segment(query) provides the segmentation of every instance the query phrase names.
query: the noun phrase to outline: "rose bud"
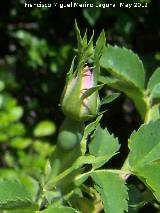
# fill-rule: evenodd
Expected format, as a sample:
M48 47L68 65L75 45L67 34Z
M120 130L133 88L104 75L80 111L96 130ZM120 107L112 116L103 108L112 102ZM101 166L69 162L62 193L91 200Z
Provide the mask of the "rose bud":
M78 74L73 73L69 80L67 82L64 89L61 101L61 105L63 113L69 118L73 120L81 121L85 121L91 119L96 116L99 106L99 99L97 82L94 78L94 72L92 72L88 66L84 66L86 67L80 69L80 71L76 73Z

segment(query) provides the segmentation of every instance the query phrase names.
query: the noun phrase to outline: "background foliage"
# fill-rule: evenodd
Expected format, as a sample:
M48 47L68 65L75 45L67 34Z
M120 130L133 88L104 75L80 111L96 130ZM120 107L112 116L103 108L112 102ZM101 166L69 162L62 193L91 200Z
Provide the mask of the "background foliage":
M74 21L76 18L82 33L87 28L90 36L94 28L96 38L103 28L105 31L107 43L125 47L131 49L138 54L143 61L148 79L156 67L160 65L160 48L159 44L160 34L160 2L155 0L149 2L148 8L108 8L104 9L76 8L65 9L55 8L24 8L25 1L21 0L12 1L8 0L0 6L0 79L0 160L0 174L5 177L11 171L9 174L14 176L14 170L21 169L22 171L29 170L31 165L37 168L43 168L45 160L54 149L58 129L64 117L59 107L60 97L65 81L65 76L69 69L76 45L76 38L74 30ZM109 162L109 166L117 168L121 166L119 162L123 162L124 154L128 152L126 141L131 132L139 127L141 119L131 100L122 94L118 99L108 105L108 111L104 114L101 125L106 127L118 137L121 144L121 151L124 151L116 159ZM102 96L111 92L109 88L107 88L101 92ZM146 206L150 211L154 211L153 206ZM145 212L145 208L140 211Z

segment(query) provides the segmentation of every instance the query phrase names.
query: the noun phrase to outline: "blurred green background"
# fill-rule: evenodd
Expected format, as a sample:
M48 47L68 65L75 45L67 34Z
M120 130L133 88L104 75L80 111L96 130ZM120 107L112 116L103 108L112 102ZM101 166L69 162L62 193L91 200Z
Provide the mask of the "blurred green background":
M24 3L39 3L38 1L10 0L1 3L0 8L0 154L0 165L2 169L7 168L21 168L25 170L31 165L37 168L43 168L45 160L52 151L54 150L58 129L64 117L59 106L60 98L64 85L66 72L68 72L72 59L75 53L76 43L76 37L74 29L74 21L76 19L82 34L87 27L89 37L94 29L96 39L103 28L105 30L107 43L114 45L123 46L131 49L138 54L144 63L147 80L156 67L160 65L160 0L137 1L135 2L148 3L148 7L144 8L122 8L118 7L100 8L65 8L61 9L53 5L54 1L44 1L52 4L52 8L38 8L35 6L31 8L25 8ZM118 157L123 159L123 152L127 152L127 144L126 140L132 131L137 128L141 122L140 118L131 101L122 94L117 100L107 106L108 110L104 115L102 121L102 126L107 127L117 136L122 144L122 154ZM117 160L110 162L111 166L119 166L121 161ZM102 3L106 4L106 1L97 1L95 0L91 2L95 4ZM113 3L113 1L107 1L107 3ZM87 1L76 1L82 3ZM126 3L130 1L122 1ZM117 4L121 1L116 1ZM101 95L104 95L102 90Z

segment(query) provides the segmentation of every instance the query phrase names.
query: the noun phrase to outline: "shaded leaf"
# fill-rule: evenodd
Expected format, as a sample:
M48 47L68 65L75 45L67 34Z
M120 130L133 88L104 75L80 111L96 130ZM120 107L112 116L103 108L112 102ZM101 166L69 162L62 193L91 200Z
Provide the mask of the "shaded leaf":
M160 183L159 185L160 181L160 162L153 162L153 163L145 165L144 167L136 168L136 174L148 187L153 193L157 200L160 202Z
M86 8L83 10L83 14L86 19L87 19L88 23L92 26L94 26L101 13L101 10L98 8Z
M144 119L146 114L148 110L148 106L146 102L144 97L144 93L138 88L122 80L119 80L115 78L106 77L102 76L100 76L99 80L100 82L105 84L112 88L113 88L117 90L125 93L134 103L137 109L141 115L142 119Z
M106 104L107 104L113 101L120 96L120 93L113 93L109 95L108 95L102 99L101 104L101 105Z

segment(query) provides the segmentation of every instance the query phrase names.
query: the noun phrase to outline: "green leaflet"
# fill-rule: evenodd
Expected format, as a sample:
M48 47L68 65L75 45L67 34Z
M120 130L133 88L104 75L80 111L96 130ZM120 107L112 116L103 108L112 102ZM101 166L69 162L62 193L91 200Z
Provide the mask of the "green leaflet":
M129 140L129 146L130 152L128 157L129 161L129 169L132 173L140 178L151 190L155 196L158 201L160 201L160 187L159 183L160 177L160 151L159 153L160 147L160 120L156 120L149 123L150 124L145 124L141 126L137 132L133 132Z
M114 76L129 83L133 84L133 86L143 89L144 87L144 79L145 81L144 74L144 70L143 65L141 61L136 54L135 54L130 50L125 49L127 48L121 48L116 46L114 47L113 47L109 45L104 49L100 62L100 65L106 69Z
M155 85L151 93L152 100L153 99L160 99L160 83L159 83Z
M118 150L119 150L120 146L117 139L112 135L111 136L107 130L108 129L102 129L99 125L95 132L93 137L89 145L89 150L90 154L95 156L96 158L94 163L93 161L93 166L94 168L98 168L102 166L105 163L113 156L115 155ZM96 161L97 159L97 163Z
M104 211L107 213L123 213L128 210L128 202L127 204L128 196L127 189L124 183L124 182L119 175L105 171L104 171L98 170L100 171L93 172L91 176L95 183L95 188L99 193L104 206Z
M149 93L152 100L157 99L159 100L160 98L160 67L158 67L153 73L148 82L147 88Z
M153 73L148 82L147 89L150 91L152 91L156 85L160 83L160 67L158 67Z
M112 88L116 89L123 92L129 97L132 99L136 107L141 115L142 119L144 119L148 107L147 103L145 99L144 88L144 82L145 80L143 64L136 54L135 54L130 50L128 50L124 48L117 47L113 47L109 45L104 50L102 56L100 60L100 65L108 71L112 76L112 78L105 77L101 75L100 79L99 77L100 82L105 83Z
M159 153L160 147L160 130L159 132L160 126L160 120L156 120L156 121L141 125L141 126L137 132L133 132L129 140L129 147L130 151L129 156L129 162L131 169L132 170L136 170L137 167L141 167L152 162L160 159L160 151Z
M15 180L0 179L0 209L8 209L19 208L26 207L34 205L32 201L31 196L25 187L25 186Z

